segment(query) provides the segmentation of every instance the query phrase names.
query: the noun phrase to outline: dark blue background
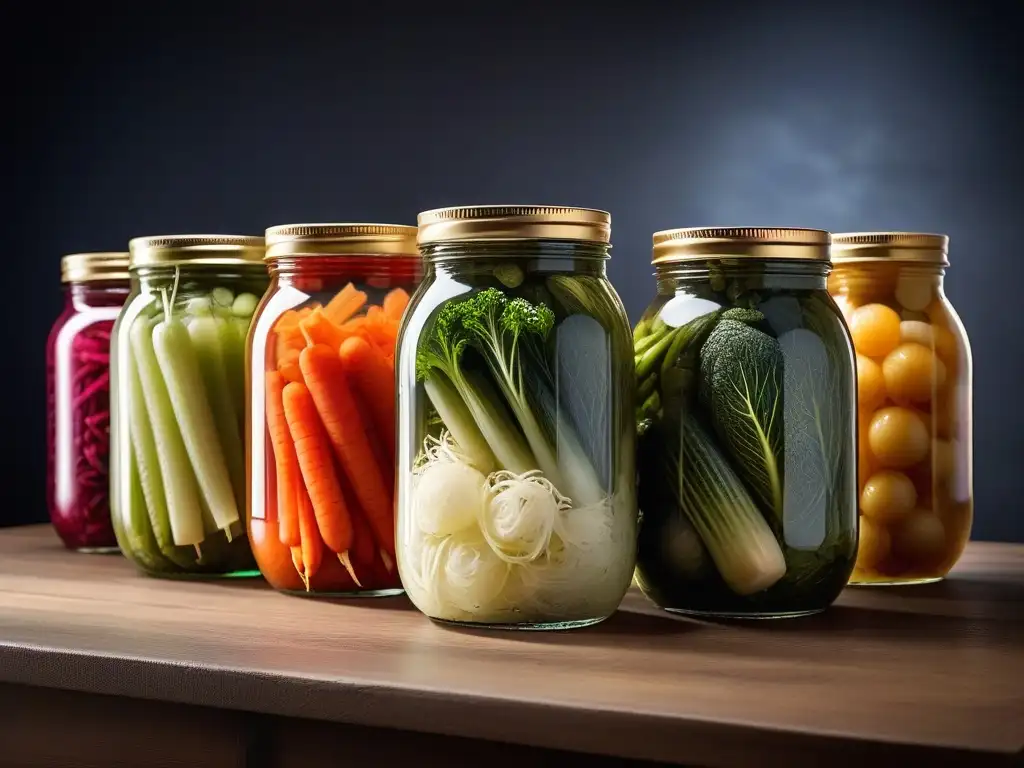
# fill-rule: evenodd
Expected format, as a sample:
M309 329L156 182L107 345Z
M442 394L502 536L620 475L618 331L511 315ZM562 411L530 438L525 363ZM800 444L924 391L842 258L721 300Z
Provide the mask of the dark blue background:
M131 236L177 232L262 232L267 225L303 221L361 220L414 223L418 210L450 204L532 202L599 207L613 212L612 276L634 321L651 297L650 234L660 228L700 225L811 226L835 231L890 228L947 232L953 240L947 288L971 335L975 353L977 538L1024 540L1021 380L1022 153L1020 24L1011 11L1020 3L649 3L427 4L411 10L379 2L353 10L342 3L279 3L277 13L261 12L257 3L139 3L128 12L97 2L75 11L21 3L7 29L7 229L4 318L7 334L7 499L0 517L6 524L44 519L43 339L59 308L58 260L65 251L124 248Z

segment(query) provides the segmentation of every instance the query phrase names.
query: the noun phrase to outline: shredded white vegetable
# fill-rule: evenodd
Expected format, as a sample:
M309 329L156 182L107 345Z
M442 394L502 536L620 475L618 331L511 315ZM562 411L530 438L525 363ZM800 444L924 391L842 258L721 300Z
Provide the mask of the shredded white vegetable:
M479 522L484 538L502 560L513 565L532 562L548 549L552 533L559 524L559 517L571 507L571 501L565 497L537 470L518 475L505 469L490 475L487 479L490 501L481 511Z
M407 504L416 524L405 529L402 546L403 580L411 600L428 615L442 620L487 623L525 623L567 621L605 616L614 610L631 580L635 539L635 507L628 493L577 508L538 470L518 474L503 470L490 474L483 482L484 493L476 493L482 475L464 458L449 432L445 431L438 438L427 437L415 466ZM468 521L471 508L475 508L475 519Z

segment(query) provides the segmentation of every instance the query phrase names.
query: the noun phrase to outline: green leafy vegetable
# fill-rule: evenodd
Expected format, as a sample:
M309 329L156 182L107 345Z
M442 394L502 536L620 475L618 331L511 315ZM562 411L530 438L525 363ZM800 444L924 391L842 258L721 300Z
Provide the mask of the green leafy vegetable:
M782 379L783 375L783 354L775 338L739 320L723 317L709 335L700 352L700 398L737 470L777 522L782 522L784 505L782 472L780 467L783 445Z
M479 431L501 466L517 473L523 473L537 468L536 460L522 436L498 399L482 377L471 376L464 368L463 358L469 346L470 336L462 324L463 302L452 301L442 307L420 345L417 357L417 375L420 380L429 381L439 372L450 382L468 410ZM485 463L487 459L478 453L476 459ZM439 412L438 402L431 397L432 402ZM466 451L472 446L460 446ZM443 380L435 392L443 387Z
M662 468L672 485L672 493L680 509L697 532L726 584L738 595L749 595L769 588L786 574L786 563L781 549L773 533L737 474L719 452L711 437L690 414L681 417L679 437L665 436Z

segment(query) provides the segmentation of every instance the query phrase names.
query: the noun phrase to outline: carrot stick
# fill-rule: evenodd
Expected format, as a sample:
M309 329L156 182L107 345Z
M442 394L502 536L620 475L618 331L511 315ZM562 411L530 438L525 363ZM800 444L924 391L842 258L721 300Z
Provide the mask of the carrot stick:
M400 321L410 298L408 293L402 287L396 287L390 291L384 298L382 304L384 313L392 320L396 323Z
M307 345L324 344L330 347L337 352L343 342L349 337L348 333L340 328L334 321L330 320L324 310L317 309L299 323L299 327Z
M295 349L289 349L279 361L278 366L280 372L284 379L288 381L302 382L301 373L298 362L299 358L299 350Z
M301 556L303 564L303 570L300 574L308 592L310 588L310 582L321 566L323 542L318 526L318 522L308 493L305 487L300 485L297 489L296 502L299 512L299 523L301 535Z
M391 489L387 485L368 438L361 413L350 388L350 384L339 355L328 346L316 345L304 349L300 354L300 368L324 425L338 461L352 485L356 496L381 548L389 553L394 553L394 515Z
M278 363L287 356L289 351L299 351L305 344L305 339L301 332L298 323L294 325L288 326L280 330L276 331L275 350L276 359Z
M328 319L339 325L343 323L357 313L367 301L367 296L364 292L356 290L354 286L350 283L332 299L323 310Z
M265 379L266 418L275 460L276 473L278 534L281 542L288 546L296 546L300 544L300 535L298 519L298 511L295 504L296 489L300 482L299 468L294 444L287 425L282 396L285 382L281 375L275 371L267 371Z
M287 422L294 443L300 470L323 540L330 549L338 553L346 552L352 544L352 532L351 521L333 464L330 452L330 446L319 419L314 401L306 385L298 382L290 382L284 387L282 399Z
M347 340L341 345L340 354L346 373L350 378L362 402L368 406L371 418L378 437L388 449L386 460L393 463L395 450L395 382L393 370L380 349L361 338L355 337Z

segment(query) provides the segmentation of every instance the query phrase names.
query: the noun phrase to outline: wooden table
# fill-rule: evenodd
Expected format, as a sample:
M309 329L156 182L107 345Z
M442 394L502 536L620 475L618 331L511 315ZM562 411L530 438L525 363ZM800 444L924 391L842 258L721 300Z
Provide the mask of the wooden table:
M66 553L46 526L0 530L0 765L386 766L414 760L416 765L547 765L583 752L592 766L637 765L641 761L713 766L1020 765L1024 743L1024 546L974 542L951 578L940 584L900 589L849 589L831 611L817 617L773 622L711 623L669 617L632 592L616 616L595 628L566 633L463 632L433 624L401 598L336 602L282 596L258 581L176 582L143 577L120 557Z

